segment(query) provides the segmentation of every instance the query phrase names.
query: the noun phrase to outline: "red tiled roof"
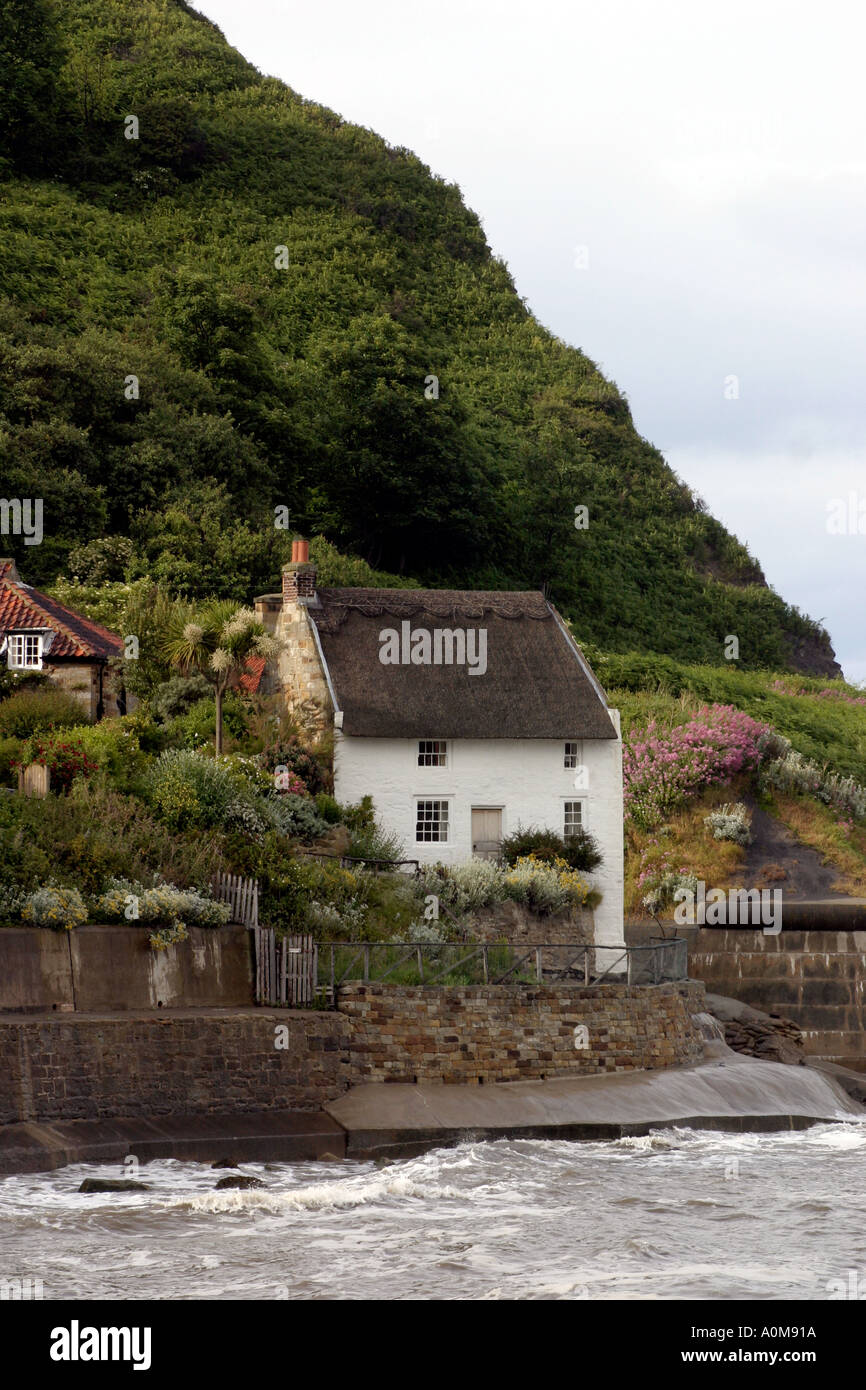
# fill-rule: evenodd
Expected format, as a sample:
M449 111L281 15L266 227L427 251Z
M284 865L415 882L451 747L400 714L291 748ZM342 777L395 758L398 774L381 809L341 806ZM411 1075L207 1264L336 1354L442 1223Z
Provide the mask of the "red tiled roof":
M110 659L123 653L122 637L93 622L13 577L16 573L10 562L3 562L0 571L0 632L49 629L56 634L48 654L48 658Z
M238 684L249 693L253 694L257 693L266 665L266 659L260 656L252 656L247 659L243 673L239 677Z

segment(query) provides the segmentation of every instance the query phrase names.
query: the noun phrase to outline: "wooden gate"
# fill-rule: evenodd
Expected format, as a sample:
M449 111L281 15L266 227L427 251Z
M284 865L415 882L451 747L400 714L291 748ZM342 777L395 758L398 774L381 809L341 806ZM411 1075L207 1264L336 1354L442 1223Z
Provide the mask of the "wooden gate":
M257 926L254 930L256 982L256 1003L274 1006L312 1006L316 996L318 961L317 947L312 936L288 936L278 940L274 929Z

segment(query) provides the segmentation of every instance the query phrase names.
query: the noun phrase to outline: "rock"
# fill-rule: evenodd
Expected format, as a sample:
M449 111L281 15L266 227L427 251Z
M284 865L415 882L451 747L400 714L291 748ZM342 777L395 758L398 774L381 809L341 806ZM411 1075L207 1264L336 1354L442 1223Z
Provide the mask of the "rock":
M119 1192L140 1191L146 1191L151 1190L150 1185L130 1180L88 1178L83 1180L78 1190L79 1193Z
M342 1161L339 1156L330 1152L326 1152L326 1153L319 1155L317 1161L328 1162L338 1162Z
M323 853L342 857L348 853L351 838L348 828L342 825L337 825L315 842L315 847Z
M708 993L706 999L707 1010L723 1025L726 1044L734 1051L763 1060L768 1060L790 1065L804 1065L804 1042L801 1031L795 1023L778 1015L764 1013L736 1000Z
M212 1169L231 1168L237 1168L239 1164L235 1161L230 1159L214 1160L211 1165Z
M225 1189L236 1189L245 1190L265 1187L264 1183L259 1179L254 1176L240 1174L223 1177L216 1184L216 1190Z

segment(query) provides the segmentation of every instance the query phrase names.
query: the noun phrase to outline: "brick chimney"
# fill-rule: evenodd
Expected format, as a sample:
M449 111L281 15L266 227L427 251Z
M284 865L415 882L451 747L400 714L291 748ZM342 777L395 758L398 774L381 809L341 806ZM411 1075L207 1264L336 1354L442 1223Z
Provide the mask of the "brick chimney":
M296 604L300 599L311 599L315 597L316 567L309 559L309 541L297 536L292 543L292 561L283 568L282 581L282 591L284 603Z

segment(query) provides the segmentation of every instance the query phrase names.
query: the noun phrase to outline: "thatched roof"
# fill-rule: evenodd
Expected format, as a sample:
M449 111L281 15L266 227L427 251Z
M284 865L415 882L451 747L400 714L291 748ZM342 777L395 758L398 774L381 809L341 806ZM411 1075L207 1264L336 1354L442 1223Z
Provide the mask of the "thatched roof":
M557 613L540 592L497 592L346 588L319 590L307 610L317 629L345 735L388 738L615 739L603 692ZM486 631L486 670L481 674L480 638L472 637L476 675L464 664L382 664L380 633L389 629L406 638L422 629L432 636L436 630Z

